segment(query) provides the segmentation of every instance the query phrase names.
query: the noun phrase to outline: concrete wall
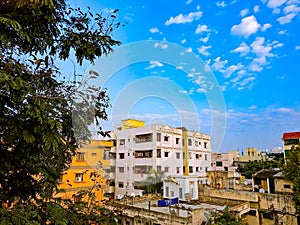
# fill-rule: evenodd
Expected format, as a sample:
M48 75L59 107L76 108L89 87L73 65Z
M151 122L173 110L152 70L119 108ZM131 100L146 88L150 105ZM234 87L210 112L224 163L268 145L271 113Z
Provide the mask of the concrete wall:
M201 195L205 196L209 196L214 198L218 198L234 200L242 201L257 202L259 201L258 197L258 193L254 192L243 191L229 190L224 190L220 189L220 190L212 188L202 188L204 189L199 189L199 197L200 199Z
M169 208L164 207L167 212L159 212L154 209L148 210L148 209L125 205L127 206L125 207L120 203L119 207L122 211L122 224L135 225L150 224L171 225L169 224L176 225L180 225L184 224L197 225L201 224L204 220L204 209L189 210L185 210L181 209L179 210L173 207Z

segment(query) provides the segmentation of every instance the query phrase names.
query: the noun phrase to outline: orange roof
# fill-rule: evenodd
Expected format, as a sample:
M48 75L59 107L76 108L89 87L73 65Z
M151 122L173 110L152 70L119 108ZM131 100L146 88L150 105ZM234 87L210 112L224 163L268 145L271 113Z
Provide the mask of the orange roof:
M300 132L287 132L289 133L284 133L282 139L282 140L291 139L299 139L300 137Z

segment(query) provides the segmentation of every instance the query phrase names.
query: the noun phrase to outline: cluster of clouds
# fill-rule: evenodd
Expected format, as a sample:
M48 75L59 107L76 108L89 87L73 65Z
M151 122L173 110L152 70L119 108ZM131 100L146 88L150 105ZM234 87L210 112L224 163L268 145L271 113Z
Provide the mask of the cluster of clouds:
M241 21L234 24L229 28L230 35L239 37L240 43L238 46L234 46L229 52L223 53L219 56L212 57L215 43L210 42L210 37L218 32L208 25L200 22L195 27L194 33L198 39L198 47L193 46L198 53L205 57L206 62L211 70L220 72L226 80L222 86L223 90L234 88L241 90L246 88L251 89L257 75L265 69L271 67L271 62L274 57L278 57L275 50L284 46L284 44L277 40L270 40L270 36L264 34L270 30L273 34L276 32L281 35L286 34L283 26L291 22L300 13L299 0L261 0L261 4L257 4L249 8L242 9L239 15ZM200 6L197 6L197 11L193 11L185 14L181 14L171 17L165 21L164 25L169 26L173 24L184 24L199 21L203 14L200 10ZM256 14L262 11L262 6L265 6L264 10L269 9L275 18L275 24L267 19L263 19L267 22L258 21ZM222 1L218 1L214 4L218 7L225 8L229 4L236 4L234 0L229 3ZM156 33L160 32L157 27L149 29L151 33ZM187 53L193 52L192 46L186 49ZM187 38L181 40L181 44L187 44ZM194 1L192 0L187 0L185 4L189 5ZM300 45L296 45L295 49L300 51ZM239 62L235 63L233 59L240 59ZM278 26L283 28L278 28Z

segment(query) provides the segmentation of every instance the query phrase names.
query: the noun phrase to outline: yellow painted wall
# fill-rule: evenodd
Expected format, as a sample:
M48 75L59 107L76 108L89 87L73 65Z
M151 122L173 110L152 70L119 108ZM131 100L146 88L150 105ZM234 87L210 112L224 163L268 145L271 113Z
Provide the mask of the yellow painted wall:
M188 131L183 130L182 136L184 145L183 146L183 150L184 154L183 163L184 169L185 167L184 175L189 175L189 167L188 162L189 158L188 151Z
M122 120L122 130L130 129L134 128L143 127L145 126L145 122L143 121L132 119L124 119L126 120Z
M111 147L113 147L114 143L113 141L93 140L91 142L85 145L78 149L77 155L73 159L69 169L65 171L59 184L58 189L64 191L58 193L53 197L59 197L65 199L69 199L74 200L74 196L81 190L91 190L96 196L96 200L100 205L103 198L104 200L103 193L104 193L103 189L106 185L106 180L104 177L104 170L110 168L109 151ZM82 174L82 180L78 180L78 178L76 178L76 174ZM84 154L84 158L79 158L78 155L79 153ZM101 184L101 188L96 187L95 183ZM95 177L95 171L100 177ZM104 157L104 152L107 151L105 159Z

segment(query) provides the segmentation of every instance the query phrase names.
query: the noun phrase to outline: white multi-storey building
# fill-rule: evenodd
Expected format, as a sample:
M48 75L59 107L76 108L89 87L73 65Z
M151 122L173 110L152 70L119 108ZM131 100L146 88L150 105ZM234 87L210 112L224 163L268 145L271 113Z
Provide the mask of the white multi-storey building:
M210 139L209 135L202 134L198 132L193 132L187 131L183 128L175 128L165 125L154 125L144 126L145 122L134 120L122 120L122 127L115 129L116 147L111 153L116 157L110 161L115 164L110 167L116 172L111 175L115 175L115 196L126 195L140 195L143 191L141 188L142 182L150 173L151 169L158 171L164 171L165 176L180 175L185 175L197 177L199 183L205 181L205 171L210 168L211 160L211 156Z

